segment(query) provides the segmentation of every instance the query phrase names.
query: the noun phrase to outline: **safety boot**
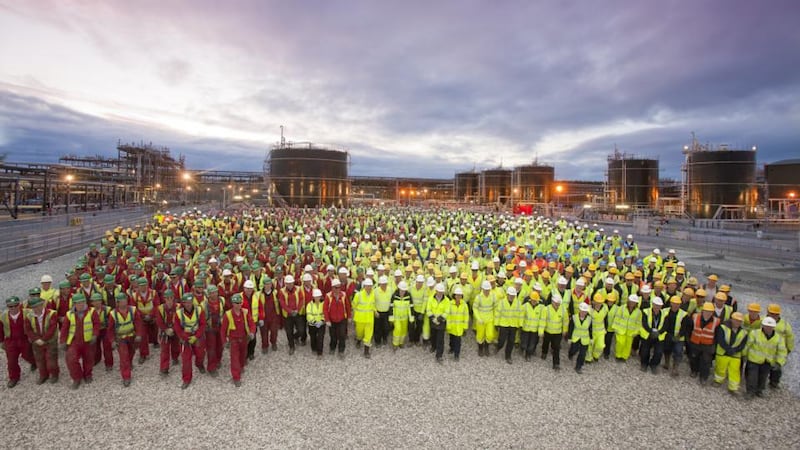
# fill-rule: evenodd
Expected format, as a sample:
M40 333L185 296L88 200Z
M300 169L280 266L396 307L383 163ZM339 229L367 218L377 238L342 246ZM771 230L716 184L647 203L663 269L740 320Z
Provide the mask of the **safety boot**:
M371 358L370 351L370 347L368 346L364 346L364 355L363 353L364 358L369 359Z

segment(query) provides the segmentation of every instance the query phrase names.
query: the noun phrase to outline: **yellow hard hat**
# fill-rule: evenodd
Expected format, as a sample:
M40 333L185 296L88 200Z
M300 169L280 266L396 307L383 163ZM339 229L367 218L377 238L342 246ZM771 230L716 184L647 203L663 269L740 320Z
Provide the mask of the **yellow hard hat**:
M567 268L566 266L565 272L570 273L574 273L574 269L575 270L572 266L568 266Z
M731 318L732 320L743 321L744 317L742 313L738 312L734 312L731 316Z
M672 296L670 299L670 303L677 304L679 304L679 306L682 302L681 298L678 296Z
M707 294L705 290L701 288L694 292L694 295L695 293L697 297L706 297ZM691 295L693 294L689 294L687 295ZM686 288L689 289L691 288Z
M727 301L727 296L724 292L720 291L715 294L714 297L715 300Z
M781 309L780 305L776 304L770 304L768 307L768 313L775 314L781 314Z
M513 271L515 267L516 266L512 263L508 263L507 265L506 263L506 270L509 271Z
M689 295L690 296L694 296L695 294L695 293L694 289L688 287L683 290L683 294Z
M630 281L634 280L635 277L633 273L629 272L624 275L625 280Z
M530 299L533 300L540 300L540 296L538 292L534 291L530 293Z
M705 302L702 307L702 311L705 311L714 312L714 305L709 302Z
M677 280L674 278L670 278L667 280L667 284L677 284Z
M748 305L747 310L751 312L755 312L759 313L761 312L761 308L760 304L756 303L752 303Z
M721 285L719 290L725 293L730 292L731 288L729 285Z
M664 287L664 283L660 280L656 280L654 283L654 288L662 288Z
M640 270L636 270L634 273L634 276L637 277L641 278L643 275L643 274Z
M609 269L609 273L612 274L616 274L618 273L618 269L616 267L612 267Z
M589 271L593 271L597 270L597 268L596 264L592 264L594 263L590 264L589 263L588 269Z
M718 280L718 276L716 274L712 274L708 276L709 281L710 280L716 281Z
M685 268L683 267L679 267L676 269L676 273L679 274L685 274Z
M618 294L616 291L612 291L606 298L606 301L610 303L615 303L617 300L618 302Z
M593 297L593 301L599 303L604 303L606 299L605 298L602 294L601 292L596 292Z
M551 268L556 268L557 266L556 262L554 261L552 261L548 263L548 267Z

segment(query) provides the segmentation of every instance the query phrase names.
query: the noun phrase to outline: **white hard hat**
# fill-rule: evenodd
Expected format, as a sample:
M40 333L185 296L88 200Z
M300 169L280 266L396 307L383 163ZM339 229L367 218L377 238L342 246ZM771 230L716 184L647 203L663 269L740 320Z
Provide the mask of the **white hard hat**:
M397 286L399 290L406 291L408 290L408 286L406 282L404 281L400 281Z
M426 286L430 288L433 287L436 283L435 279L432 277L428 277L428 278L426 281Z
M652 305L655 306L663 306L663 301L661 297L655 297L652 301Z
M615 282L613 278L609 277L608 276L605 280L605 283L610 284L614 284Z
M526 267L527 267L527 262L523 260L519 262L519 267L523 268Z
M235 257L234 261L238 263L244 261L244 257L243 257L239 255Z
M252 280L248 280L244 283L243 287L247 289L253 289L255 288L255 284Z
M378 284L388 284L388 277L384 275L383 275L378 278Z
M576 286L585 286L586 282L584 278L582 277L576 281Z
M463 291L461 287L459 286L454 289L454 295L463 295Z
M617 266L615 262L611 262L608 264L608 268L617 268Z
M656 248L655 248L652 253L656 255L660 255L660 249Z
M562 276L558 278L557 283L560 284L566 285L568 282L566 278Z
M541 291L542 289L542 287L540 283L536 282L533 286L533 289L537 291Z
M377 270L381 271L386 270L386 268L383 264L379 264L377 267Z
M321 290L315 288L312 292L312 296L315 298L320 298L322 297L322 293Z
M309 272L313 271L313 267L310 265L306 265L304 268L304 272Z
M490 290L491 288L491 283L488 281L484 280L481 284L481 289L484 290Z
M333 287L337 287L341 286L341 283L339 279L338 278L334 278L331 283L332 288Z
M559 295L554 294L552 297L551 301L554 303L561 303L563 299L561 299L563 298Z
M641 292L644 294L650 293L651 292L651 288L649 285L645 285L641 288Z
M505 271L500 271L497 275L498 278L507 278L507 275Z
M365 275L369 277L370 276L374 276L375 274L374 270L371 269L373 268L368 268L366 271Z
M471 270L479 270L479 263L477 261L473 261L471 264Z
M524 282L525 281L521 278L518 277L514 279L514 284L523 284Z
M774 318L767 316L762 321L762 326L765 326L774 327L778 324Z
M669 249L668 252L670 254L674 254L677 252L673 249Z
M52 277L49 275L43 275L41 278L40 282L43 283L52 283Z
M341 267L338 271L339 274L349 275L349 270L347 268L343 267Z
M308 282L312 281L312 277L311 274L307 273L304 273L302 276L301 280L304 282Z
M295 281L293 276L291 275L286 275L284 279L285 284L293 284Z
M362 283L363 286L373 286L373 282L372 279L368 278L366 278Z
M332 264L328 264L330 265L327 265L326 270L328 271L335 270L335 268Z
M404 275L400 269L396 269L394 272L394 276L396 277Z
M222 273L223 276L232 276L232 271L229 269L224 269Z
M452 274L453 273L457 273L458 271L457 267L455 266L450 266L448 272Z
M439 283L435 285L435 291L438 292L442 293L445 292L445 286L441 283Z
M416 276L415 281L418 282L424 283L425 282L425 278L422 274Z
M632 294L628 297L628 301L631 302L638 304L639 302L639 298L636 294Z
M631 234L629 234L625 237L628 239L633 239L633 235Z
M207 261L211 264L212 263L217 263L219 262L217 258L213 257Z
M517 294L517 290L512 286L507 288L506 293L509 295L516 296Z
M591 309L590 308L589 305L583 302L581 302L578 307L580 311L587 312Z

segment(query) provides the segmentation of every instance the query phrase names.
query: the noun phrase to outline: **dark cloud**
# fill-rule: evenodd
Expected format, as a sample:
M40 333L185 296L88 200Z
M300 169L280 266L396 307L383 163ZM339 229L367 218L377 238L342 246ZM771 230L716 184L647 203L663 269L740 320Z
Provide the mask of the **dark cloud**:
M261 89L214 105L215 118L202 117L203 109L187 110L196 122L261 131L285 123L295 136L331 142L352 151L352 173L444 177L458 171L539 159L555 165L558 178L603 179L606 155L614 149L660 159L663 176L679 177L682 147L694 130L703 141L758 147L761 162L796 156L800 139L800 27L800 10L794 1L635 2L629 1L557 3L535 2L350 2L346 8L336 2L246 2L223 8L209 0L198 0L189 9L174 3L107 3L105 13L130 18L129 29L118 30L121 35L139 33L137 25L181 31L187 40L212 43L223 50L261 62L266 69ZM196 138L156 127L94 118L30 98L2 96L4 125L3 151L25 155L56 153L67 147L94 153L96 148L112 148L117 139L142 139L173 147L187 154L189 165L258 170L268 144ZM60 27L77 30L99 43L107 32L89 11L67 13L55 8L38 15ZM157 71L166 83L178 84L195 75L197 62L174 58L161 61ZM151 33L141 33L151 37L131 40L146 53L159 44ZM110 55L119 44L96 44ZM352 129L366 129L371 135L353 135Z

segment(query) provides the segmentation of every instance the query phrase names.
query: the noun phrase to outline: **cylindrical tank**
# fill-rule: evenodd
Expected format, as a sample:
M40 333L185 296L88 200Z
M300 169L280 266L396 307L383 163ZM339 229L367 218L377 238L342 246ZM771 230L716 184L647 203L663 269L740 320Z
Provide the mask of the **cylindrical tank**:
M546 165L533 164L514 167L512 174L512 188L513 198L515 202L525 202L546 203L550 202L552 186L554 179L554 167Z
M455 197L457 201L464 201L477 200L478 195L479 175L477 172L464 172L455 174Z
M270 151L269 160L269 177L275 189L275 195L289 205L310 207L323 206L346 206L350 190L350 182L348 176L348 152L326 148L309 144L287 144L279 146Z
M800 159L792 159L780 161L765 165L765 175L770 199L796 199L800 198Z
M479 178L480 199L482 203L501 203L505 204L510 199L511 191L511 169L490 169L482 171Z
M654 208L658 197L659 167L659 161L655 159L629 158L623 155L615 154L608 158L608 185L610 196L610 203L617 205L622 204L650 208Z
M712 218L721 205L745 206L746 215L751 217L758 199L755 185L756 163L756 152L752 150L735 150L722 149L689 152L687 156L688 212L696 218Z

